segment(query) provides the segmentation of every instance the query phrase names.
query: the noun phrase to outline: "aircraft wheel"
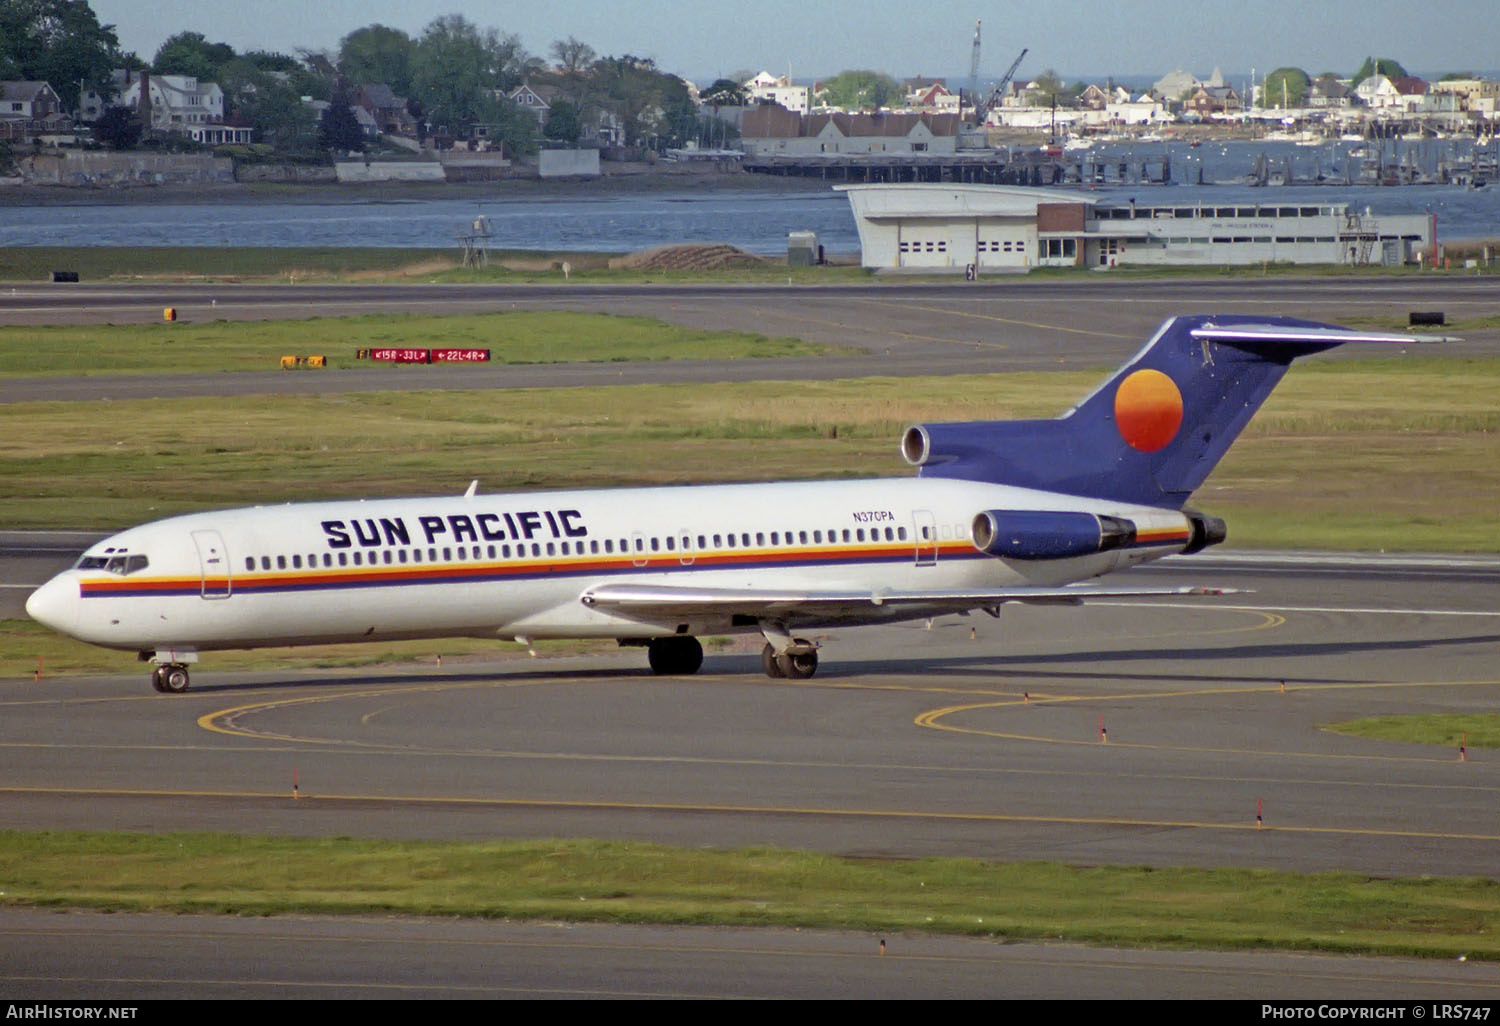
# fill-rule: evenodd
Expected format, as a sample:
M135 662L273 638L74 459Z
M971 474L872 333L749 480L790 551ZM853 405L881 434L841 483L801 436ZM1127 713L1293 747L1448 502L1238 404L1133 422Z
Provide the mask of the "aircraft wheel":
M179 665L173 665L162 668L163 691L180 694L187 691L190 686L190 677L186 667Z
M648 646L648 661L653 672L658 675L686 675L697 673L703 662L703 648L696 638L685 636L674 637L653 639Z
M768 642L763 649L761 655L763 671L769 678L780 679L786 676L772 646Z
M159 666L152 669L151 682L154 689L158 692L164 693L167 691L165 677L165 667Z
M794 679L809 679L816 673L818 662L816 651L808 651L797 654L786 654L776 657L777 664L787 678ZM808 644L801 639L796 639L798 644Z

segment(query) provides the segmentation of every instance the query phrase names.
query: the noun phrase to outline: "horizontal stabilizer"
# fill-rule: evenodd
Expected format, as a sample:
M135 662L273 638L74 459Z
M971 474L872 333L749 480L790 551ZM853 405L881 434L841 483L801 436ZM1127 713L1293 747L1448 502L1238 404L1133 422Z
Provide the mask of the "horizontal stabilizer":
M1326 346L1330 347L1348 343L1423 344L1451 343L1462 341L1458 337L1393 333L1366 332L1336 327L1288 327L1271 324L1243 324L1221 327L1208 323L1191 331L1192 338L1234 344L1280 344L1289 343Z

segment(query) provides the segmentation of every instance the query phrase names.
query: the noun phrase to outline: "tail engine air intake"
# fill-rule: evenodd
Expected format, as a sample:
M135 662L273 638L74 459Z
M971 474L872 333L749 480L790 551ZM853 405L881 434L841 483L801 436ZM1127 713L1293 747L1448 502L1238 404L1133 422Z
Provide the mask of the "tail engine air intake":
M1136 540L1136 524L1123 518L1070 511L1035 511L989 510L977 514L971 527L975 547L990 555L1018 559L1053 559L1088 555L1129 545ZM1198 534L1195 526L1194 542Z

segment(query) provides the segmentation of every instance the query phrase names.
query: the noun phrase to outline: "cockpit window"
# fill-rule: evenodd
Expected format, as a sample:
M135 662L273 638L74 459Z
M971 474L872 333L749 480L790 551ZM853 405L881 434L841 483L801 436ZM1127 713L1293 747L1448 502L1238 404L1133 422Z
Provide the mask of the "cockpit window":
M80 558L74 568L84 570L101 570L122 576L126 576L143 570L149 565L148 557L144 555L131 555L121 551L100 556L86 555Z

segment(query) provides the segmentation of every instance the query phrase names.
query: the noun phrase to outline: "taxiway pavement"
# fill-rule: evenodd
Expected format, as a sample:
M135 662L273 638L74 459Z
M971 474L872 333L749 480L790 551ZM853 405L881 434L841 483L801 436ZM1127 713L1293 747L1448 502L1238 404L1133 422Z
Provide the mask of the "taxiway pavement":
M402 389L495 388L762 380L769 381L1114 367L1135 352L1166 318L1177 314L1222 312L1294 315L1316 320L1384 316L1403 324L1411 310L1442 310L1453 321L1491 315L1500 301L1500 287L1490 278L1172 279L1125 280L1102 277L1070 282L1009 280L971 284L936 284L881 280L873 284L824 286L722 285L179 285L16 286L0 293L0 324L158 322L164 305L176 307L180 323L221 318L250 320L388 312L445 313L561 309L647 316L703 330L743 330L803 339L842 350L811 358L643 363L385 367L290 373L277 370L282 348L270 340L265 371L208 374L104 375L53 376L0 382L0 402L274 394L318 394ZM1500 330L1486 328L1466 334L1463 356L1500 355ZM1372 354L1348 346L1322 359L1360 358Z
M913 935L878 935L817 931L441 920L382 917L198 917L0 909L0 984L12 999L71 1001L252 998L329 999L621 998L1100 999L1156 998L1326 1001L1427 1000L1492 1002L1500 992L1500 970L1484 963L1268 952L1150 951Z
M255 832L417 837L602 836L692 845L768 844L883 857L938 855L1136 864L1253 865L1302 870L1345 869L1384 874L1493 874L1499 841L1500 756L1350 738L1322 729L1327 723L1399 711L1487 710L1499 707L1500 563L1488 560L1369 563L1351 557L1240 556L1131 572L1159 581L1245 588L1246 594L1168 602L1106 602L1065 609L1007 605L998 621L980 614L901 626L828 632L818 675L809 682L771 681L759 673L758 638L710 654L698 676L652 677L639 650L589 657L323 671L216 673L207 654L186 697L156 695L125 654L120 677L12 682L0 690L0 826L94 829L229 829Z

